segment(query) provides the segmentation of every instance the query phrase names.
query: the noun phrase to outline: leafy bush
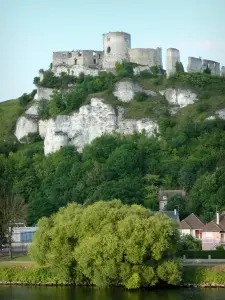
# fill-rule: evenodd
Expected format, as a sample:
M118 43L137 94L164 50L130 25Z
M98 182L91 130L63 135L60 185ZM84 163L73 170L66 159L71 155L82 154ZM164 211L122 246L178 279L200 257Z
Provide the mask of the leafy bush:
M180 62L176 62L175 69L176 67L176 72L183 73L184 73L184 68L182 63Z
M133 67L134 69L135 64L134 64L130 62L124 61L121 63L117 62L115 65L115 68L116 74L118 78L122 78L127 77L132 78L134 74Z
M33 99L35 94L36 94L36 90L34 90L29 94L25 93L20 97L19 98L19 102L21 106L25 108Z
M186 284L224 284L225 280L225 270L224 266L204 267L200 266L202 267L187 267L183 268L183 277L182 282Z
M160 281L171 284L177 284L181 278L181 269L180 262L173 258L176 252L179 236L177 226L173 221L166 216L159 214L153 216L149 216L149 211L141 206L135 205L132 206L122 205L119 200L116 200L107 202L101 201L87 207L73 203L64 208L61 208L59 212L48 219L43 217L38 223L38 230L30 247L29 252L32 258L42 265L51 266L56 268L62 281L71 281L75 282L84 280L84 278L92 284L99 286L122 285L130 289L134 289L144 286L154 286Z
M148 97L148 95L144 92L136 92L134 97L134 101L135 99L138 103L139 102L145 101Z
M217 246L216 249L218 251L225 251L224 247L221 245L219 246Z

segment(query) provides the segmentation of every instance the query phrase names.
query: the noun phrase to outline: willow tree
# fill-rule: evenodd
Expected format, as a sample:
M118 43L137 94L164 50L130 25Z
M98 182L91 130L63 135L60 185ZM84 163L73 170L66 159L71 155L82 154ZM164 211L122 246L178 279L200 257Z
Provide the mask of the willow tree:
M123 204L118 200L105 202L101 201L86 207L78 204L72 203L65 207L60 209L59 212L49 218L42 218L39 222L37 231L29 251L32 258L42 265L50 265L56 270L61 281L87 282L99 286L105 286L120 285L130 288L138 288L142 286L153 286L162 281L171 284L177 284L180 280L180 263L175 257L179 240L179 235L176 223L166 216L159 214L152 216L148 210L141 206L137 205L128 206Z

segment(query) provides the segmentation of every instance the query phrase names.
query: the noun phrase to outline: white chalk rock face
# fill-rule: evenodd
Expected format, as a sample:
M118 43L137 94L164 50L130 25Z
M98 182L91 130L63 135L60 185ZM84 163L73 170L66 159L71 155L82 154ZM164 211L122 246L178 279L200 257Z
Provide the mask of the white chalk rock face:
M37 101L33 102L33 104L26 110L25 114L28 115L38 116L38 111L39 103Z
M222 110L217 110L215 113L219 118L224 119L225 119L225 109L220 109Z
M168 89L161 91L160 90L160 94L165 96L168 102L172 104L177 105L181 108L182 108L190 104L192 104L196 101L198 100L197 97L197 95L190 90L175 89L169 88Z
M156 122L150 119L135 120L131 119L123 119L124 109L119 106L116 111L111 105L103 103L102 99L92 97L90 105L82 106L79 111L70 116L62 115L56 117L56 119L51 119L44 121L39 121L39 132L42 137L44 137L44 151L46 155L54 152L67 145L74 145L80 152L85 145L90 143L97 137L99 137L104 134L108 134L114 132L119 132L125 134L131 134L137 132L141 132L144 130L146 135L150 136L155 134L158 130L158 126Z
M128 102L132 100L136 92L143 91L143 88L139 85L136 83L135 83L130 80L122 80L118 82L117 82L113 93L115 97L117 97L120 101L124 102Z
M34 97L34 100L39 101L43 99L48 100L50 100L53 93L54 89L42 87L37 87L37 92Z
M17 120L15 133L14 133L18 140L21 141L22 138L27 136L30 133L34 133L38 132L38 124L37 120L36 120L32 118L22 116Z
M143 87L136 83L132 82L132 80L125 79L117 82L115 88L113 92L114 96L118 98L121 102L130 102L134 97L136 92L145 92L147 95L152 96L157 96L157 93L153 91L149 90L144 90Z

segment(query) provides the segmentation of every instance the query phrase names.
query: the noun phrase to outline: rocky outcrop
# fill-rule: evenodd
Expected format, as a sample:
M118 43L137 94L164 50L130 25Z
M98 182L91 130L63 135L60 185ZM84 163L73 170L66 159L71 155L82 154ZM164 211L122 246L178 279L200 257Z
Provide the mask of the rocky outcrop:
M198 100L197 97L197 95L190 90L176 89L168 88L168 89L161 91L160 92L161 95L165 96L165 97L169 103L175 105L179 108L182 108L190 104L192 104L196 101Z
M34 97L34 100L39 101L43 99L48 100L50 100L53 93L54 89L42 87L37 87L37 92Z
M34 118L23 116L17 120L16 126L15 135L20 142L22 142L22 139L28 135L30 133L34 133L38 132L38 121Z
M218 110L215 112L215 115L210 116L205 119L207 120L214 120L217 118L215 117L225 120L225 107L224 109Z
M130 102L134 97L136 92L144 92L150 96L155 96L158 94L153 91L148 90L144 90L142 86L137 83L133 82L133 81L128 79L124 79L117 82L115 88L113 92L113 95L118 98L121 102Z
M111 105L103 103L101 99L92 97L90 105L82 106L79 111L70 116L62 115L57 116L56 119L50 119L46 121L39 121L39 130L40 134L44 139L44 150L45 154L52 153L67 145L74 145L80 152L86 144L88 144L97 137L114 132L118 132L124 134L132 134L132 133L145 131L146 135L150 136L155 134L158 130L158 126L156 122L150 119L140 119L142 120L126 119L123 118L124 110L121 106L114 109Z

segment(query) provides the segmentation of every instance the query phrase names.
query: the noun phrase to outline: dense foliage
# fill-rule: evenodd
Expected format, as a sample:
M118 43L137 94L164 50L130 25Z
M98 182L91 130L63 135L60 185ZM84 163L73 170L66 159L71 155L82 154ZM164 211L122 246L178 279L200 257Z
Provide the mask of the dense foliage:
M43 99L39 108L39 114L42 118L46 118L50 116L55 116L59 114L67 114L79 109L83 104L84 106L88 94L100 92L107 90L112 91L115 81L115 77L112 73L100 72L98 76L85 76L81 73L79 77L62 73L61 76L55 76L53 72L46 70L43 81L39 85L46 87L48 87L60 89L53 94L51 101L46 101ZM67 87L72 83L72 88Z
M168 87L192 88L197 94L199 100L195 104L187 106L175 115L168 114L168 103L162 96L150 97L143 102L133 101L126 103L126 116L133 117L132 112L139 117L148 116L151 111L157 119L160 130L160 139L159 134L154 137L146 137L142 134L124 137L119 135L103 136L93 141L91 145L86 146L83 153L79 153L72 147L67 147L47 157L43 155L43 144L37 134L29 137L29 145L18 145L9 133L13 130L12 122L18 115L18 101L10 101L0 105L0 116L2 120L2 126L0 132L0 189L4 188L23 197L28 205L28 224L35 224L40 217L50 215L69 202L74 202L90 204L102 199L109 200L116 198L127 204L137 203L154 210L158 209L157 196L158 188L173 189L185 188L188 196L186 201L178 197L171 199L168 204L168 209L180 208L181 218L192 212L200 216L206 221L211 220L214 216L216 210L224 210L225 204L225 167L224 162L225 150L225 121L220 119L208 120L206 118L225 106L225 78L214 76L208 74L184 73L179 72L168 78L144 71L139 75L134 75L133 79L137 80L147 89L159 90ZM41 107L44 117L61 113L68 113L86 102L90 93L111 90L117 78L114 74L102 72L96 77L86 76L82 74L77 78L63 74L56 79L52 72L49 76L49 82L45 83L47 87L52 80L64 80L65 87L71 79L77 84L76 88L69 91L63 91L64 84L60 83L62 91L55 93L52 100L47 103L43 101ZM124 63L119 71L128 68Z
M179 282L181 278L181 269L179 260L174 259L179 241L179 233L177 228L177 224L166 216L161 215L149 216L149 211L143 207L136 205L129 206L123 204L118 200L114 200L109 202L100 201L92 205L84 206L73 203L64 208L61 208L59 212L49 218L42 218L38 223L38 230L35 235L34 240L29 250L31 257L41 265L49 265L57 269L57 271L64 280L78 282L87 282L99 286L121 285L131 289L147 286L153 286L160 282L165 282L171 284L175 284Z

